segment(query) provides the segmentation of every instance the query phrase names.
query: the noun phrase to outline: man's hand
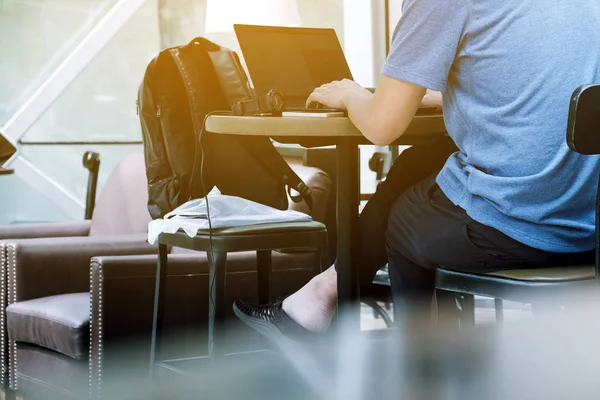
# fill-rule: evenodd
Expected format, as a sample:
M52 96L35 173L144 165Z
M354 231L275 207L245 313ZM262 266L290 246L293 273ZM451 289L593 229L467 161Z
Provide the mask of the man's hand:
M308 108L318 103L330 108L347 109L349 117L354 124L368 140L377 145L388 145L401 136L410 124L426 93L425 88L406 82L393 79L386 76L382 76L374 94L353 81L349 80L336 81L317 88L309 97L306 104ZM436 104L441 102L440 95L433 94L432 99Z
M314 90L307 100L306 105L307 108L315 107L316 104L321 104L325 107L339 109L347 109L347 103L348 99L364 96L372 96L371 92L368 91L352 80L345 79L341 81L336 81L324 85Z

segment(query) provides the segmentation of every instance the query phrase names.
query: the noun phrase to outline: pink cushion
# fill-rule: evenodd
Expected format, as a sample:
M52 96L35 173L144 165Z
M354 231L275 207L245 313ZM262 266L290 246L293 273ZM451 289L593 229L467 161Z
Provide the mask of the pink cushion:
M151 220L147 206L148 195L147 190L147 181L144 157L140 154L133 154L125 157L112 172L108 178L95 205L90 231L90 236L101 235L122 235L146 233L148 224Z

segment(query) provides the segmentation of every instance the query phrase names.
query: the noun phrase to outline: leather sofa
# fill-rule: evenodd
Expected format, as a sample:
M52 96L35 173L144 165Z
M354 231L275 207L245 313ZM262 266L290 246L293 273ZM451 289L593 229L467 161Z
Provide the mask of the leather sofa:
M123 160L111 174L96 204L92 220L83 222L0 228L0 266L4 280L0 293L1 301L8 306L0 321L2 328L3 369L8 377L9 387L27 398L111 398L132 388L135 376L142 378L147 375L156 265L156 249L146 242L147 225L150 220L146 205L147 198L144 162L142 155L132 155ZM167 284L168 307L166 311L166 324L177 337L172 351L173 357L202 354L203 327L207 314L208 267L206 254L173 249L170 254ZM272 294L276 297L297 289L314 276L320 259L314 251L307 250L291 253L274 252ZM229 297L256 297L256 258L254 253L237 253L229 258L227 284ZM292 165L293 169L313 191L313 219L324 221L331 182L326 174L315 168ZM290 202L290 208L309 213L307 204Z

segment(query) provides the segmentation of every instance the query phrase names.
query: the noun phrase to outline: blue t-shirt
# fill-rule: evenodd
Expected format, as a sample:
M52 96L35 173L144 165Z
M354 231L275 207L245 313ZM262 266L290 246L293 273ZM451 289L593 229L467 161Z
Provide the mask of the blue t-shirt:
M383 69L384 75L444 93L444 120L448 131L460 150L451 156L437 178L437 183L450 200L464 209L470 217L532 247L551 252L581 252L594 248L595 196L600 170L600 157L580 155L570 150L566 143L566 131L570 98L574 90L583 84L600 83L600 0L476 0L404 0L403 15L398 25L388 60Z

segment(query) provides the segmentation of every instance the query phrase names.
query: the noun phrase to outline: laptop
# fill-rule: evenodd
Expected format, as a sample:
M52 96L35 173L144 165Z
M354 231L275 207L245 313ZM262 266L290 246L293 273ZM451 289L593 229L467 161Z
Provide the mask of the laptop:
M235 24L234 29L257 96L262 96L275 89L284 96L287 116L309 115L314 116L336 116L345 115L346 111L322 108L306 109L306 100L315 88L332 81L353 78L342 48L334 29L318 28L299 28L245 25ZM436 107L420 107L417 114L439 114L440 110Z
M315 88L332 81L353 78L337 36L334 29L310 28L299 28L243 25L235 24L234 29L257 96L262 96L275 89L284 96L286 112L316 113L331 114L345 111L322 108L306 109L306 100Z

